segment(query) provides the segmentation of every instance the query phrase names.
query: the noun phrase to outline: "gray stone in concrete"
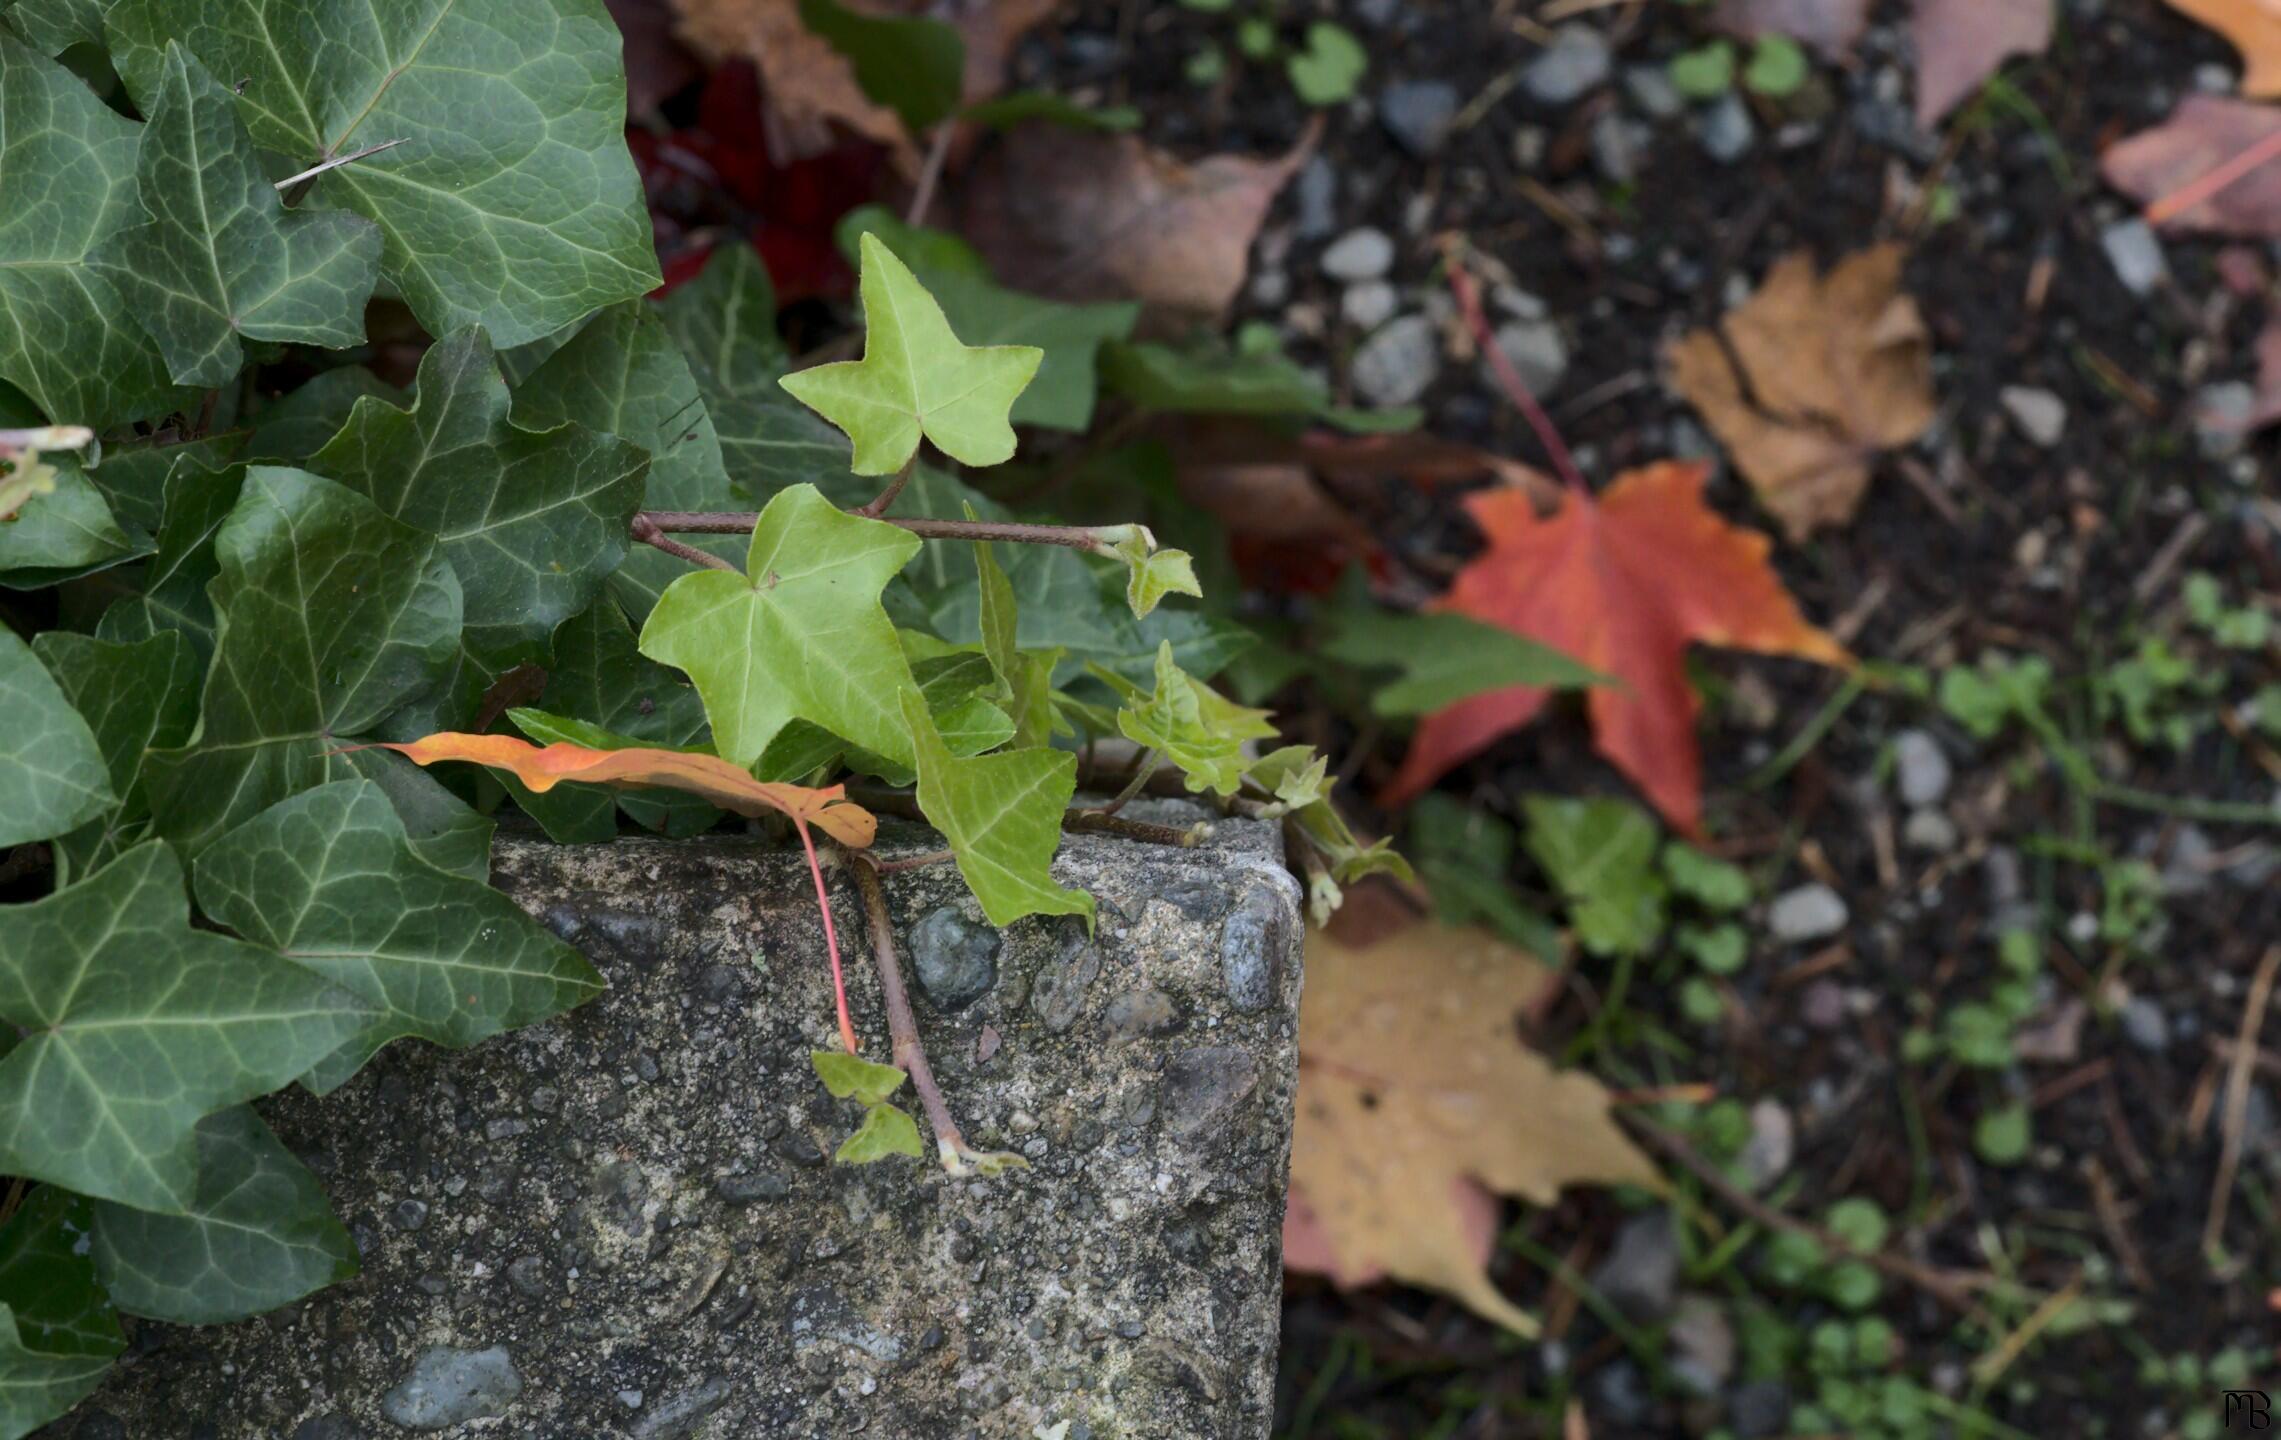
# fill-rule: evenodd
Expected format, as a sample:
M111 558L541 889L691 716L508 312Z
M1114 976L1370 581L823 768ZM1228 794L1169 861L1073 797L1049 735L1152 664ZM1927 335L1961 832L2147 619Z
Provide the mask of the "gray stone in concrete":
M1104 901L1096 937L1070 918L1022 921L1004 932L987 981L955 1011L915 1001L931 1060L971 1145L1025 1153L1031 1168L988 1180L948 1178L930 1159L849 1168L824 1162L859 1117L816 1083L807 1056L836 1035L821 927L799 855L730 837L569 848L502 838L494 878L520 903L590 956L612 988L572 1015L453 1054L402 1041L328 1098L288 1092L262 1106L284 1141L316 1167L362 1251L361 1276L261 1321L192 1331L144 1325L105 1388L50 1434L75 1438L94 1415L135 1440L759 1440L1026 1440L1061 1423L1099 1440L1262 1440L1268 1433L1281 1294L1279 1247L1291 1122L1301 921L1274 827L1224 822L1210 846L1190 851L1071 836L1054 872ZM885 1029L851 881L832 883L858 1029L871 1056L886 1058ZM979 911L950 867L891 875L889 901L901 937L947 907L978 928ZM912 855L940 844L926 831L890 825L882 853Z

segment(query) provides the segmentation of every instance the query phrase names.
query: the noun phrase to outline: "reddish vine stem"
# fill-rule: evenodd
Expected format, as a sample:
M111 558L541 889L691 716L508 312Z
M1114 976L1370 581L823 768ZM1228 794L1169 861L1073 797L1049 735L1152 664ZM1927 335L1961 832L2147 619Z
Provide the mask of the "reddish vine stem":
M1576 493L1587 494L1589 489L1562 436L1489 330L1474 280L1464 266L1459 244L1454 238L1444 243L1444 255L1449 285L1461 315L1507 396L1525 416L1561 479Z
M871 857L841 849L862 896L891 1039L893 1063L908 1074L935 1134L940 1155L947 1168L960 1169L968 1148L931 1071L903 982L893 935L893 926L877 867Z
M819 860L807 825L795 817L794 826L803 846L815 886L825 934L833 982L840 1035L846 1053L856 1055L861 1052L852 1022L833 916Z
M1124 532L1138 527L1084 527L923 518L876 517L922 538L1054 545L1102 554L1110 553ZM656 545L642 531L718 534L751 532L758 518L754 512L712 512L644 511L635 515L634 537Z
M636 513L630 525L630 534L633 539L690 563L705 567L735 572L737 567L728 560L672 538L646 513Z

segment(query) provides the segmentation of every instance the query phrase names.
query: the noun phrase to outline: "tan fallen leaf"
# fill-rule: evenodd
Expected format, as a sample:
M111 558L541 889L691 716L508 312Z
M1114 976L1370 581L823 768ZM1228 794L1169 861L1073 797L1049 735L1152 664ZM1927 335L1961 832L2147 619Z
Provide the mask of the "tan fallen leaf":
M1606 1089L1586 1074L1558 1072L1519 1039L1517 1020L1551 981L1550 972L1522 952L1474 931L1419 924L1360 949L1312 932L1306 946L1307 990L1301 1016L1301 1064L1285 1243L1288 1266L1321 1271L1350 1287L1386 1277L1448 1293L1485 1318L1528 1336L1535 1322L1496 1289L1484 1268L1496 1228L1496 1194L1550 1205L1563 1187L1580 1184L1661 1184L1652 1166L1612 1120Z
M55 493L55 468L40 459L43 452L81 449L91 443L94 433L83 426L48 426L23 429L0 429L0 523L13 521L29 500Z
M765 135L771 157L781 164L822 153L835 143L834 124L890 148L908 168L916 161L917 146L892 111L865 96L847 59L802 23L797 0L672 0L680 15L680 39L714 63L735 58L750 59L763 79ZM927 8L868 0L849 0L850 7L883 15L923 13L953 25L965 43L964 100L971 105L1001 90L1014 41L1057 9L1060 0L957 0Z
M2054 0L1916 0L1911 29L1917 56L1916 113L1919 125L1929 128L1975 91L2011 57L2039 55L2049 44L2053 29Z
M2107 182L2150 208L2149 218L2163 228L2259 237L2281 236L2281 166L2271 163L2281 142L2281 107L2196 94L2185 98L2162 123L2111 145L2100 158L2101 172Z
M2281 96L2281 7L2272 0L2167 0L2171 7L2224 35L2242 57L2245 70L2239 87L2242 94L2260 99Z
M1159 317L1218 320L1245 280L1249 249L1275 196L1308 156L1321 129L1319 120L1287 154L1269 160L1223 154L1189 165L1126 134L1109 135L1036 122L1017 127L978 161L963 190L963 230L1000 277L1030 292L1069 301L1142 300Z
M1762 503L1792 540L1851 519L1865 492L1876 453L1909 443L1935 419L1928 335L1914 301L1899 290L1903 251L1889 243L1856 253L1822 276L1809 252L1798 251L1775 263L1754 295L1722 320L1725 342L1710 329L1691 332L1673 343L1668 352L1674 383L1724 444Z

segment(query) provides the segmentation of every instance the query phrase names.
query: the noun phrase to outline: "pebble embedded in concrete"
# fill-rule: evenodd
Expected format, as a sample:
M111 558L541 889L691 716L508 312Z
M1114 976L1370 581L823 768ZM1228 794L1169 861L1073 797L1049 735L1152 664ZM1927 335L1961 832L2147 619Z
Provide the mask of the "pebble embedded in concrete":
M481 1350L468 1350L438 1345L423 1351L407 1377L381 1399L381 1412L393 1423L418 1431L441 1430L473 1420L503 1416L522 1391L523 1382L505 1346L496 1346Z
M998 931L968 916L960 905L953 903L935 907L910 928L908 947L918 984L935 1007L949 1012L964 1009L989 991L997 980L996 962L1003 942Z

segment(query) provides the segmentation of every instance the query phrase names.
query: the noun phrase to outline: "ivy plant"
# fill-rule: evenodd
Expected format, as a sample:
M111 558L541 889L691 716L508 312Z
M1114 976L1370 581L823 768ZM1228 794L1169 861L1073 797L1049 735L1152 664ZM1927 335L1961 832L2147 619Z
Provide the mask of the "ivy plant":
M295 1082L322 1096L394 1042L462 1048L595 996L604 978L486 882L497 810L515 805L558 843L603 842L628 825L682 837L749 821L802 846L813 872L840 1008L814 1063L821 1086L862 1109L841 1161L924 1154L919 1125L893 1098L913 1089L944 1167L985 1173L1018 1161L969 1151L925 1063L869 846L881 811L931 822L956 867L990 922L1092 923L1093 899L1051 873L1060 835L1076 829L1171 845L1198 837L1121 813L1152 787L1283 825L1321 911L1354 879L1403 862L1353 834L1332 804L1326 762L1211 685L1247 636L1201 607L1194 565L1140 525L1014 514L976 482L1038 430L1084 433L1105 390L1130 411L1224 409L1369 427L1280 357L1129 345L1133 306L1062 306L1006 288L952 237L879 215L847 232L860 264L862 358L802 366L780 341L770 278L749 246L724 242L699 274L666 296L628 148L619 36L600 0L376 8L357 0L0 0L0 714L0 1323L0 1440L20 1438L85 1397L127 1342L120 1316L215 1324L287 1304L355 1271L355 1250L316 1179L267 1128L255 1100ZM956 96L956 33L932 22L887 25L820 0L801 12L914 127L941 125ZM894 1064L859 1057L831 905L851 879L878 973Z

